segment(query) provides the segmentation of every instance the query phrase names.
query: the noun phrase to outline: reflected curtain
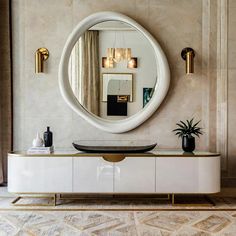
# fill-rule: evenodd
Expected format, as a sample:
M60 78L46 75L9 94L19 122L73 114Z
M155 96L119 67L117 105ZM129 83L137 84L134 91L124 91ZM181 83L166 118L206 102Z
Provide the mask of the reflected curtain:
M78 41L75 45L72 51L70 59L69 68L69 73L70 83L73 91L80 103L82 105L89 111L98 116L100 112L100 81L99 58L99 31L93 30L88 30L80 37Z
M10 10L10 0L1 0L0 3L0 52L1 58L0 81L0 184L7 181L7 154L12 148L12 92L11 59L11 38L10 15L11 17Z
M100 88L99 84L100 79L99 70L99 31L91 30L87 30L82 37L81 45L82 53L82 62L83 60L81 71L81 79L82 77L81 83L82 92L81 90L82 97L81 98L83 106L87 108L88 110L94 114L99 115L99 107L100 99L99 94Z

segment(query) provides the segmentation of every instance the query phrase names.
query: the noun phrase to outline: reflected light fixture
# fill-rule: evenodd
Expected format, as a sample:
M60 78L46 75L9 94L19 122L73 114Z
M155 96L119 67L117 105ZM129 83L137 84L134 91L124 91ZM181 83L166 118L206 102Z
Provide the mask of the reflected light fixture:
M117 36L115 31L115 36L114 43L112 48L108 48L107 51L107 59L111 59L117 63L122 62L120 61L125 60L129 61L131 58L131 48L121 47L120 48L116 47L115 48L116 42L116 38ZM125 47L125 43L124 34L122 34L123 38L123 44Z
M114 63L113 59L105 57L102 57L102 67L105 68L113 68L114 67Z
M47 60L49 56L49 52L48 49L42 47L42 48L37 49L37 51L35 53L35 73L43 73L44 71L43 61L46 61Z
M181 53L181 57L186 61L186 74L190 74L194 73L194 61L195 53L193 49L189 47L187 47L183 49Z
M137 68L137 57L132 57L131 59L130 57L130 61L129 59L127 63L127 68L133 69L131 68Z
M123 60L127 60L127 61L131 59L131 48L108 48L107 51L107 58L113 58L111 59L118 63L122 61Z

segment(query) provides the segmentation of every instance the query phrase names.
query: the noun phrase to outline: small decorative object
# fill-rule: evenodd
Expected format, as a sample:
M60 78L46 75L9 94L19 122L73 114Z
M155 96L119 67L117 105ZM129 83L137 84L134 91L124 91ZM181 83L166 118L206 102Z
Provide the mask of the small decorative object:
M145 106L150 100L153 94L153 88L143 88L143 107L145 107Z
M190 120L186 120L186 122L180 121L180 123L177 123L178 128L177 128L172 131L176 133L175 134L182 138L182 149L186 152L193 152L195 148L195 137L192 136L194 135L198 137L200 136L198 135L202 135L202 128L198 127L199 121L194 124L193 121L194 118L193 118L189 121Z
M127 68L131 69L139 67L137 65L137 57L132 57L127 63Z
M54 152L54 148L53 146L47 147L41 146L43 147L32 147L27 150L27 154L50 154Z
M50 127L47 127L47 131L45 132L44 133L44 139L45 147L51 147L53 144L53 134L50 130Z
M42 137L41 139L40 135L38 131L35 140L34 138L32 143L33 147L42 147L44 143Z

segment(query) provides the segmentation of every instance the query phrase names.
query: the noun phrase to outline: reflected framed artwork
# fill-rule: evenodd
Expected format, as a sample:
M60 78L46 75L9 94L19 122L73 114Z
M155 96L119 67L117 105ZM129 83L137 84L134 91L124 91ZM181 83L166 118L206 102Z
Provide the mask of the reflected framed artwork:
M150 100L153 94L154 89L152 88L143 88L143 107L145 107L145 106Z

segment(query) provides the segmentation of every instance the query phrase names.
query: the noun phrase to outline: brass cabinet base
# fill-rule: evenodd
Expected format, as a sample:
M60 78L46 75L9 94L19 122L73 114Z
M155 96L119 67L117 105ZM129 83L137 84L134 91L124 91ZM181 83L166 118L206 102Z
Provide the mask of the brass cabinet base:
M173 194L151 194L147 195L143 194L136 195L124 194L109 194L105 196L100 194L101 195L92 194L94 195L84 194L59 194L58 199L61 200L81 200L88 199L92 200L97 199L102 199L109 200L114 199L121 200L148 199L162 200L171 201L172 206L199 207L208 207L215 206L215 204L207 195L203 195L205 202L203 203L197 203L193 201L191 203L190 196L189 198L187 194L176 194L179 195ZM11 203L15 206L56 206L57 204L57 194L50 194L43 196L39 194L37 195L32 196L32 194L25 196L21 195L14 199ZM30 199L31 198L36 198L41 199L39 198L48 199L50 203L38 203L34 204L30 203L28 204L24 203L20 203L18 202L22 199L26 199L26 198ZM199 198L200 195L195 195L196 198Z

